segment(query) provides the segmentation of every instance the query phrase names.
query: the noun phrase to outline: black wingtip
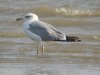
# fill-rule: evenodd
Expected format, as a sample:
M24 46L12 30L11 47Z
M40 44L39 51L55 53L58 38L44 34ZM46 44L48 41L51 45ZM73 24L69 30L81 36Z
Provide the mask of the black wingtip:
M81 38L74 36L66 36L66 40L61 40L57 39L59 40L53 40L55 41L68 42L81 42L83 41L79 39Z
M78 38L80 37L71 36L66 36L66 42L80 42L82 41Z

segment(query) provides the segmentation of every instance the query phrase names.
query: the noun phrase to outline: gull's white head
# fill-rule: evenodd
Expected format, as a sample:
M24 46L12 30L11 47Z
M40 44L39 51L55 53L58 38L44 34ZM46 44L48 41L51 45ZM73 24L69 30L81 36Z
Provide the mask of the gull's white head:
M28 13L22 18L18 18L16 19L17 21L22 20L27 21L31 20L34 21L38 20L38 16L36 14L32 13Z
M24 17L24 19L25 21L30 20L38 20L38 16L35 14L31 13L27 13Z

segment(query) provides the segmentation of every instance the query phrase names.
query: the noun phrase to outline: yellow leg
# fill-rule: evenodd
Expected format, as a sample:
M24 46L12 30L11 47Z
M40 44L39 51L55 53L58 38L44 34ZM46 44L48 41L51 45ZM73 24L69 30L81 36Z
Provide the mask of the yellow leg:
M42 55L44 52L44 45L42 45Z
M39 46L37 42L37 54L39 54Z

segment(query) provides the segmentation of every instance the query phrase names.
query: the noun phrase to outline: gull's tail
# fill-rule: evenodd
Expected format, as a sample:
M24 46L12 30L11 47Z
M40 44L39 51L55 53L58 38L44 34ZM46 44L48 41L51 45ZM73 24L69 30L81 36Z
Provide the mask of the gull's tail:
M66 42L80 42L82 41L78 38L80 37L71 36L66 36Z
M81 42L80 38L75 36L66 36L66 40L59 40L61 39L57 40L53 40L55 41L59 41L66 42Z

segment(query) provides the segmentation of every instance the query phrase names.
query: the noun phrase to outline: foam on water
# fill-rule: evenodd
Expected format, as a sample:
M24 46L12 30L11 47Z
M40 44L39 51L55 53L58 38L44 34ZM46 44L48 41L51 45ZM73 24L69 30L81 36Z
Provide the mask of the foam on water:
M63 16L100 16L100 7L99 9L100 5L100 0L94 0L96 1L92 0L87 0L89 1L83 0L69 0L71 1L67 0L61 0L63 1L58 0L60 1L56 0L55 1L53 0L48 1L50 0L41 0L43 1L39 0L38 1L34 0L28 0L30 1L24 0L19 0L21 1L17 0L19 1L13 0L6 0L8 1L4 0L3 1L1 0L0 1L0 11L2 15L5 13L6 17L8 16L6 14L9 14L11 16L10 14L16 15L16 14L24 12L32 11L37 13L41 15L45 14L43 15L47 16L45 15L50 16L58 15Z
M84 16L82 17L89 16L100 16L100 10L98 9L99 10L95 9L81 9L73 7L53 7L46 5L40 5L42 6L37 6L29 8L21 9L12 8L6 7L1 7L0 11L11 14L12 12L12 14L18 12L28 12L29 11L34 12L38 14L43 15L44 14L46 16L58 16L56 15L61 16Z

